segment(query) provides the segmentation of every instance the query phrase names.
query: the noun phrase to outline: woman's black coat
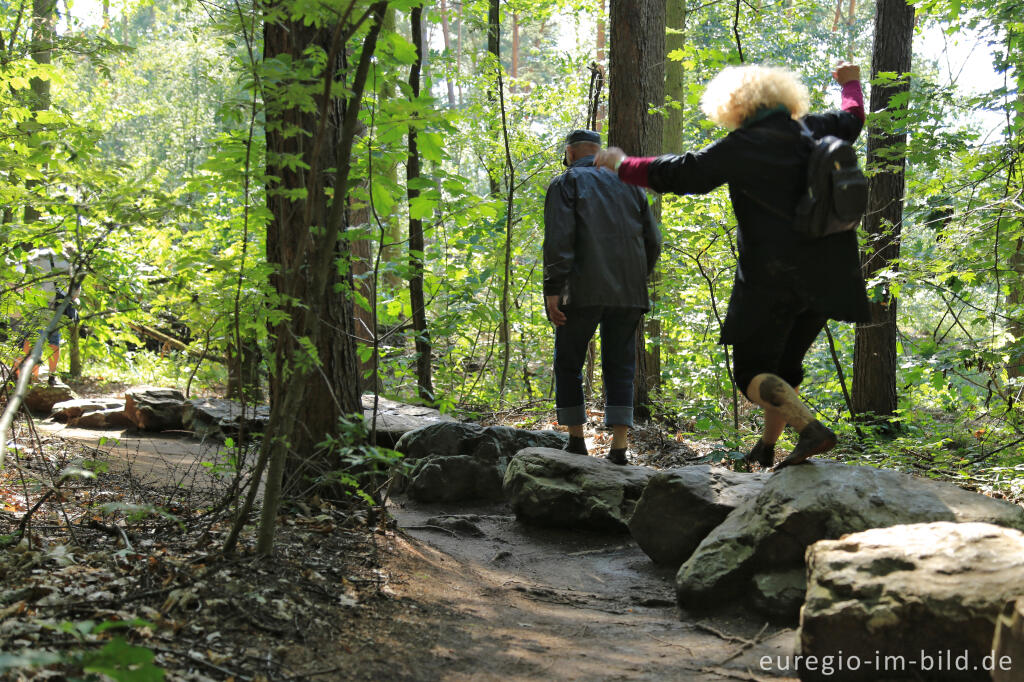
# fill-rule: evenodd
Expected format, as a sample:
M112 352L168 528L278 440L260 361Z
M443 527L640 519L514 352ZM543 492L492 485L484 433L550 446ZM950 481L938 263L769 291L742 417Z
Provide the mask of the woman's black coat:
M800 138L800 126L785 113L780 111L737 131L695 153L660 156L648 168L649 185L656 191L680 194L707 193L727 182L738 225L738 259L734 286L721 336L722 343L740 343L763 328L766 320L784 309L807 309L837 320L861 322L871 319L860 263L856 233L852 230L809 242L793 232L785 215L792 215L799 197L806 186L806 162L810 149ZM816 138L831 134L853 143L863 126L860 119L846 111L807 116L804 121Z

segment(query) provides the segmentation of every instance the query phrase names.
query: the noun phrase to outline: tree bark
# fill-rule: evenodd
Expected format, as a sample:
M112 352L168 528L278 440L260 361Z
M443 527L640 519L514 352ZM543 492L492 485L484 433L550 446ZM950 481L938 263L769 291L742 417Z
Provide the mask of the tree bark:
M424 233L422 220L413 218L410 209L409 228L409 261L411 273L409 283L417 363L417 384L419 397L431 405L435 399L432 383L432 365L430 336L426 320L426 306L424 292ZM411 32L418 57L410 69L409 83L414 101L420 94L420 69L422 64L423 46L421 25L422 21L422 6L412 8L410 15ZM421 193L414 186L420 175L420 161L417 145L417 128L410 124L408 135L407 190L411 210L413 200Z
M900 151L907 140L907 130L901 127L888 131L876 124L869 126L867 166L884 166L885 170L871 175L869 182L869 202L864 224L867 240L862 257L864 276L869 279L881 270L897 268L903 214L905 157ZM896 379L897 363L897 299L886 289L880 299L871 303L871 321L856 327L852 397L855 413L883 419L895 414L897 407ZM889 103L892 97L909 91L909 81L905 76L911 69L914 8L902 0L878 0L877 6L872 64L872 81L882 72L895 72L901 79L894 84L873 87L870 100L871 113L886 111L892 116L900 111Z
M263 82L266 101L267 203L271 215L267 237L267 261L276 268L270 282L278 293L283 319L272 326L271 416L263 446L269 462L257 551L268 555L272 550L276 516L281 497L317 487L321 495L339 494L319 477L338 468L334 453L319 447L328 435L336 433L341 416L361 412L358 367L351 294L352 283L348 243L343 238L347 183L361 100L387 3L380 2L370 6L370 26L354 69L349 66L342 36L350 29L347 15L320 28L292 17L288 2L280 0L264 5L264 59L280 59L313 68L306 53L315 46L329 55L318 76L321 83L314 95L315 111L299 105L289 89L299 85L286 77L279 83ZM344 77L350 93L348 100L341 100L331 84ZM309 131L306 135L293 134L294 130Z
M663 117L659 114L648 114L649 108L663 105L665 80L665 35L666 17L664 0L611 0L608 19L610 34L608 144L622 148L630 156L652 156L660 154L663 140ZM649 386L650 370L645 349L644 323L640 323L637 332L637 369L634 382L634 416L641 421L649 419Z
M443 41L446 57L450 59L451 53L451 33L446 0L441 0L439 7ZM456 101L454 80L450 73L446 78L448 104L449 108L456 108ZM458 76L458 63L456 60L456 79Z
M667 0L666 6L665 89L667 113L664 124L663 146L662 153L671 154L683 154L683 136L685 92L685 70L681 61L667 58L669 54L677 50L682 50L685 46L686 5L684 0Z

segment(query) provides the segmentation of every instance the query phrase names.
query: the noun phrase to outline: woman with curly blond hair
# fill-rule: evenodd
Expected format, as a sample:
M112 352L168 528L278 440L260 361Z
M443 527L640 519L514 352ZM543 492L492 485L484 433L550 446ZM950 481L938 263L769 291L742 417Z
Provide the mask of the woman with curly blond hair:
M799 434L795 448L775 469L805 461L809 457L832 449L837 436L814 417L796 393L804 375L802 364L804 356L829 318L860 323L871 319L854 231L839 232L810 242L791 229L796 205L807 184L806 175L809 147L801 138L801 121L816 139L829 134L853 143L863 127L864 113L858 66L841 62L832 73L842 88L841 111L808 115L808 90L790 70L763 66L728 67L710 82L702 99L702 109L710 119L731 131L727 136L697 152L653 158L628 157L617 147L600 152L594 163L615 171L624 182L676 194L704 194L726 183L737 220L738 263L720 342L733 345L733 379L746 396L765 410L764 433L746 458L767 468L774 464L776 442L788 422Z

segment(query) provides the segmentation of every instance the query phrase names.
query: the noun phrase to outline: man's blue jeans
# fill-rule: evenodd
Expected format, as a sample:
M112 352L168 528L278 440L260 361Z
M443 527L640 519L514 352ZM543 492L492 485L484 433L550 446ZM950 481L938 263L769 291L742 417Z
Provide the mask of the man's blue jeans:
M636 329L644 311L636 308L583 307L567 309L565 313L567 318L566 324L556 327L554 363L557 417L558 423L565 426L580 425L586 422L582 370L586 359L588 345L599 325L601 337L601 359L606 398L605 413L605 425L633 425L633 383L636 360Z

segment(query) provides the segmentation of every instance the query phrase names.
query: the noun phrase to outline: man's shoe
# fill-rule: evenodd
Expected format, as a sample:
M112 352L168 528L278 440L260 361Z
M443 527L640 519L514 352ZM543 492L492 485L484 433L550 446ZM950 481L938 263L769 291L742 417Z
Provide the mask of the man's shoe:
M48 378L47 382L50 387L54 387L56 384L56 376L55 376L51 374Z
M757 443L745 457L745 462L749 465L756 463L760 465L762 469L768 469L774 464L775 452L775 444L766 444L763 440L759 439Z
M627 448L611 448L607 456L607 460L616 465L626 465L628 462L626 456L626 452Z
M588 452L585 440L583 437L570 436L568 442L564 448L564 451L575 454L587 456Z
M836 445L837 435L818 421L814 420L804 427L799 433L799 438L796 446L788 456L773 467L773 472L788 466L802 463L812 456L829 451Z

